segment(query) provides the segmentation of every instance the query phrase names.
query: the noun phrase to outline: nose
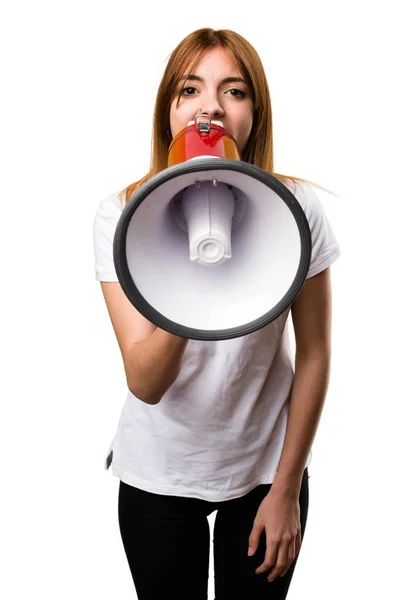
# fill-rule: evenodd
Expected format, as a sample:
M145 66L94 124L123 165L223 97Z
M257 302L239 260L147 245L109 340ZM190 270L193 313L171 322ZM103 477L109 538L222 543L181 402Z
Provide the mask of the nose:
M201 104L202 104L201 112L209 113L212 119L221 118L224 114L224 109L218 97L212 95L211 97L209 96L202 100Z

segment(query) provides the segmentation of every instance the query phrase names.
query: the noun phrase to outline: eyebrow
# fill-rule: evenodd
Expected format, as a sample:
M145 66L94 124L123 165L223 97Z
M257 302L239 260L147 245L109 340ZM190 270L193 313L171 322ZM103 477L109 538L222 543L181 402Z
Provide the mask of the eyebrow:
M227 77L227 78L222 79L221 84L232 83L242 83L246 85L248 85L246 81L243 78L239 77ZM179 81L197 81L204 82L203 78L197 75L193 74L189 74L182 76Z

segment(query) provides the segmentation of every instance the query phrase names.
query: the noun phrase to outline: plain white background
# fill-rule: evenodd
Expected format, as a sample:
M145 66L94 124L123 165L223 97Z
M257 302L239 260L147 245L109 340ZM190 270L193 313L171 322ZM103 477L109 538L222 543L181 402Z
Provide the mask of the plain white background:
M94 271L92 231L94 215L102 198L140 178L148 168L152 114L156 90L170 52L186 34L201 27L232 28L247 38L260 53L269 80L274 111L276 171L312 179L338 195L319 194L341 245L342 256L332 267L334 305L332 378L310 465L310 504L306 534L289 594L290 600L419 599L418 566L419 507L417 439L419 394L418 237L419 94L417 90L419 43L413 2L352 1L227 3L143 3L133 0L56 2L19 0L1 10L1 254L2 260L1 327L1 454L2 466L1 527L2 563L1 596L10 600L41 596L44 600L136 599L120 536L117 518L118 479L104 470L104 459L125 400L126 386L121 357ZM210 562L209 599L213 598L213 566Z

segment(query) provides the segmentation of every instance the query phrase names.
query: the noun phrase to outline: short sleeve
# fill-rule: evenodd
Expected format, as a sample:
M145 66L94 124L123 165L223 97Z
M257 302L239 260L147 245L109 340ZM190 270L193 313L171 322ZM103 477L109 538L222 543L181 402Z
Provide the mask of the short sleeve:
M113 258L113 244L115 231L122 212L122 209L119 203L119 193L115 193L102 201L95 215L93 231L96 280L102 281L113 282L118 281Z
M312 252L309 270L306 279L310 278L329 267L341 254L340 246L329 222L319 199L309 184L304 184L298 186L294 195L299 200L307 218L311 233L312 241Z

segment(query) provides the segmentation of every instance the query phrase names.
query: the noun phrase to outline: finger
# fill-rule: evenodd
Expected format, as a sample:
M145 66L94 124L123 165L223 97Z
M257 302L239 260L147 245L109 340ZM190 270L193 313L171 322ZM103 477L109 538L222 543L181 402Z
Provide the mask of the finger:
M292 539L289 545L287 557L286 561L286 565L282 568L281 568L279 572L279 576L283 577L287 572L291 565L297 553L296 547L297 548L296 538L295 538L293 539Z
M287 563L287 558L289 554L289 548L292 542L290 541L283 541L279 547L274 567L268 576L268 580L271 581L275 579L282 571L285 567Z
M259 544L261 534L264 529L263 526L258 525L255 522L249 538L248 545L248 556L252 555L257 551Z
M275 565L278 553L279 542L269 541L267 539L265 558L263 563L254 571L258 574L265 572Z
M302 536L301 529L300 527L298 531L297 542L298 540L297 544L298 546L297 550L299 553L300 548L302 544Z

